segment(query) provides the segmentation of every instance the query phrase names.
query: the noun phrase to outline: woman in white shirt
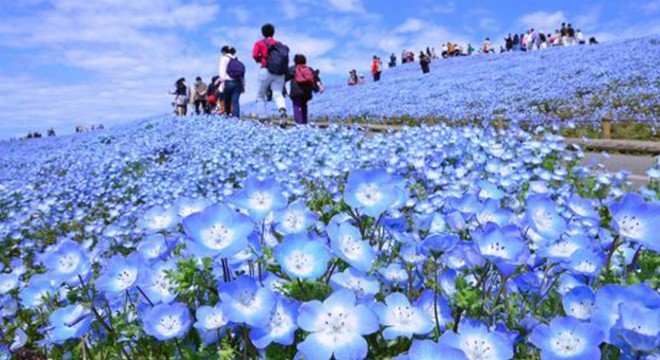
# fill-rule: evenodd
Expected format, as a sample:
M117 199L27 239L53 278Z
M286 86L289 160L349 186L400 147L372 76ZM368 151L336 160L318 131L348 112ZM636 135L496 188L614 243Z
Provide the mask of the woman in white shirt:
M244 92L244 79L245 67L237 58L235 48L227 46L222 47L222 56L219 65L219 72L220 90L224 104L224 108L226 116L240 117L240 108L239 101L241 93Z

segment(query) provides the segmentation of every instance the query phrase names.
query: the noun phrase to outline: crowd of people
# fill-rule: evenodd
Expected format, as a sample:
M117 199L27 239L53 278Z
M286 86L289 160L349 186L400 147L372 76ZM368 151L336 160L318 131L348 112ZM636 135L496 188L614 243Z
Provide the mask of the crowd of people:
M319 70L315 70L307 65L307 57L303 54L296 54L293 58L293 64L289 65L289 47L274 38L276 28L271 24L264 24L261 29L262 38L254 43L252 58L259 67L257 77L258 81L257 102L259 120L265 121L268 117L267 101L273 100L277 107L281 127L288 117L285 98L287 94L293 104L293 114L296 124L308 124L308 103L313 97L313 93L323 92L323 85L319 75ZM204 114L218 114L234 117L240 117L240 97L245 91L246 66L238 58L236 48L226 45L221 50L218 72L207 85L201 77L197 77L193 86L188 86L184 77L177 80L171 94L175 96L173 104L175 113L181 116L187 115L188 106L192 107L197 115ZM287 93L285 86L288 82L290 89Z
M504 40L504 45L500 47L499 52L502 53L510 51L528 51L541 50L550 47L580 45L587 44L587 40L580 29L575 30L571 24L562 23L560 28L556 29L554 33L545 33L530 29L522 34L508 35ZM497 53L490 38L485 38L480 48L476 49L469 42L459 43L449 42L442 44L440 56L437 55L434 47L429 47L419 52L418 59L421 71L425 74L430 72L430 63L435 59L468 56L478 53L485 54L493 54ZM374 55L371 68L374 82L380 81L382 64L378 56ZM401 64L416 62L414 52L404 49L401 53ZM355 70L350 70L348 84L349 86L363 84L359 79ZM392 52L388 65L389 69L397 66L397 56ZM589 45L599 44L595 37L591 37L588 41ZM363 80L363 76L359 77Z

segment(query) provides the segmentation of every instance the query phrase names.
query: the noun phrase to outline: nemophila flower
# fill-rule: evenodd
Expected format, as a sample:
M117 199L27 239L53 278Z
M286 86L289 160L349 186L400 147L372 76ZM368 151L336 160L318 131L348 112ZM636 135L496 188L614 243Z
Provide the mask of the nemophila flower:
M409 278L408 274L405 268L399 263L392 263L387 266L378 268L378 272L382 277L385 282L389 284L402 284L407 282Z
M420 265L426 261L428 255L428 251L424 246L424 242L410 242L410 243L403 245L400 251L400 258L407 264Z
M333 274L330 279L330 284L334 290L343 289L352 290L360 301L361 300L370 297L372 297L378 293L380 289L380 282L372 276L368 276L353 268L350 267L342 272Z
M152 232L167 231L178 223L178 217L174 207L164 208L163 206L157 205L146 211L137 225L148 232Z
M479 200L476 195L471 194L467 194L459 198L450 198L449 204L455 209L466 215L470 215L478 213L482 209L484 205Z
M373 170L357 170L353 171L349 174L344 193L344 202L361 213L373 217L377 217L391 207L399 198L398 189L391 175L386 171L382 169L377 169Z
M573 255L579 250L588 248L590 243L589 238L582 235L575 235L571 236L565 237L559 240L547 243L544 247L540 248L538 254L551 260L551 261L569 263L571 260Z
M258 327L265 326L269 319L270 313L276 302L275 295L270 289L260 286L253 278L243 275L232 282L225 284L220 287L220 299L225 303L228 316L231 321L238 324L244 323L254 327Z
M317 217L302 201L296 201L280 211L276 212L275 217L275 221L276 225L275 230L282 235L306 233L307 229L315 224Z
M566 220L557 212L556 207L557 205L548 196L540 195L531 195L527 200L526 218L532 229L545 238L549 240L557 240L566 231Z
M279 183L272 179L260 180L256 177L251 177L244 181L242 190L235 195L233 202L240 207L247 210L251 218L256 222L261 222L269 215L271 211L282 209L286 206L286 199L282 194L282 190Z
M131 289L135 286L142 268L144 266L144 262L139 253L133 252L126 257L119 255L115 255L106 262L105 267L96 281L96 288L102 291L109 295L116 294Z
M226 258L234 255L245 248L248 243L248 236L254 231L254 226L251 220L246 216L238 213L225 205L213 205L208 207L202 212L195 213L187 217L183 221L183 226L187 233L194 241L186 243L192 253L202 257L221 257Z
M557 317L551 321L549 325L541 324L534 328L530 337L530 342L535 346L541 350L542 359L547 360L561 359L582 360L601 359L600 345L604 339L604 334L600 329L589 323L582 322L572 317Z
M32 276L25 287L20 291L19 296L20 300L23 307L30 309L41 306L44 302L44 297L51 297L55 294L56 290L52 283L51 278L46 274L37 274Z
M288 276L295 279L315 280L322 276L327 270L327 264L331 257L330 253L325 245L319 241L311 240L305 235L289 235L272 251L277 262Z
M169 261L160 261L147 268L142 268L139 272L138 285L144 294L153 304L164 303L169 303L173 302L176 296L174 285L166 272L176 270L176 263L171 260Z
M184 218L197 212L200 212L210 205L210 203L207 199L201 198L190 198L184 197L178 199L173 205L172 207L180 218Z
M336 227L327 227L327 233L330 238L332 251L339 257L350 265L359 270L366 272L370 271L376 258L374 251L367 241L363 240L358 229L347 222L343 222Z
M475 235L475 242L477 249L482 256L496 264L502 273L507 276L514 272L516 266L522 264L528 257L528 251L526 245L522 239L515 231L506 233L497 225L493 223L488 223L485 227L483 233Z
M586 249L582 249L573 253L570 258L570 261L567 267L569 269L575 274L593 277L598 275L604 263L604 254L594 250Z
M575 215L582 218L590 218L599 219L600 217L598 213L594 208L591 202L587 199L585 199L574 193L567 201L566 205L569 210Z
M451 331L446 332L439 338L439 345L461 350L469 360L484 360L511 359L513 356L513 343L504 335L496 331L492 332L482 323L470 320L464 320L459 324L458 333Z
M441 258L442 263L446 264L451 269L459 271L467 268L472 269L476 267L480 267L484 265L485 261L472 244L464 242L460 242L449 251L444 254Z
M12 344L10 346L9 350L11 351L15 351L21 348L27 343L28 339L28 337L24 330L18 327L15 331Z
M407 356L399 357L395 358L398 360L436 360L440 358L444 360L469 360L465 354L461 350L442 346L431 340L413 340L412 344L408 352Z
M297 345L298 349L307 360L328 360L333 357L338 360L359 359L365 359L368 353L368 345L363 336L371 334L379 330L378 320L371 310L364 305L355 305L355 295L347 290L339 290L330 295L324 302L314 301L303 303L299 309L297 321L300 328L305 331L310 333L305 340Z
M480 211L475 214L475 216L478 222L483 225L489 223L489 222L494 223L500 226L504 226L510 222L512 217L512 212L509 210L502 209L499 204L497 200L487 200L484 207Z
M427 313L434 327L436 324L442 328L449 322L453 321L451 308L445 298L439 294L436 295L433 290L425 290L419 298L413 305L421 309Z
M19 274L13 272L8 274L4 273L0 273L0 295L3 295L18 287L19 283Z
M196 309L196 317L197 321L192 325L198 330L203 341L207 345L216 342L221 338L221 329L228 324L229 320L226 309L223 303L218 303L215 307L207 306L201 306Z
M429 249L437 253L443 253L449 251L455 247L460 241L460 237L456 234L436 233L432 233L424 239L424 246Z
M88 332L92 319L90 310L79 304L73 304L56 310L49 316L49 324L48 337L51 342L55 344L63 344L66 340L78 338L84 335Z
M576 287L585 285L583 281L582 281L576 276L569 273L565 273L559 276L559 282L557 287L557 291L563 296L571 290Z
M159 304L147 310L142 317L143 327L145 333L161 341L184 337L190 329L192 322L189 310L185 304L179 303L171 304Z
M589 320L591 316L594 307L595 295L589 286L578 286L566 293L563 297L562 302L565 313L580 320Z
M616 324L616 333L635 351L642 351L646 352L656 350L660 347L660 308L649 309L636 302L630 303L623 303L619 305L619 318Z
M459 211L453 211L446 214L445 219L449 227L452 231L457 232L463 230L467 225L467 221L466 223L465 216Z
M378 317L381 325L385 327L383 331L383 335L386 340L391 340L400 337L405 337L410 338L416 334L420 335L428 333L433 329L434 325L427 313L418 307L411 305L406 296L400 293L391 293L385 299L385 304L379 302L374 304L372 308Z
M660 241L658 235L658 224L660 224L660 202L647 203L640 195L628 192L620 203L616 203L610 206L610 210L612 215L613 223L620 235L633 241L638 242L647 248L660 253Z
M88 275L90 269L89 252L78 244L69 240L65 240L45 254L43 261L45 266L49 270L49 274L53 279L73 285L79 283L79 275L85 279Z
M488 199L499 200L505 197L505 193L494 184L488 181L482 180L475 184L480 188L479 195L482 199Z
M294 338L294 334L298 327L296 322L298 310L298 305L295 301L280 295L281 296L277 296L277 301L270 314L269 320L266 326L253 328L250 334L252 340L255 346L260 349L264 349L273 342L279 344L287 346L293 344Z
M164 236L160 234L152 234L143 239L139 242L137 246L137 250L142 256L146 260L152 262L157 260L162 257L167 253L169 249L168 245Z

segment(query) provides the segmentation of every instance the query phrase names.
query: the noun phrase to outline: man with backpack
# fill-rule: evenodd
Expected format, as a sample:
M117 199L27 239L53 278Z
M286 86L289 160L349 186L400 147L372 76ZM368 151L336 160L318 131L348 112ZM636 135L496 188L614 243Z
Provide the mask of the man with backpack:
M226 46L222 49L223 55L220 62L220 72L219 70L221 85L223 88L223 97L225 113L227 116L240 117L240 108L239 101L241 93L244 92L245 68L244 64L236 57L236 49L232 47Z
M289 66L289 48L285 45L273 39L275 29L272 24L264 24L261 29L264 39L256 42L253 49L253 58L261 67L258 75L259 87L257 97L259 115L260 119L267 119L266 94L269 88L277 89L281 89L285 81L285 74L287 74ZM281 124L282 126L287 117L286 112L286 105L283 95L278 91L273 91L273 97L279 110L280 116L282 120Z

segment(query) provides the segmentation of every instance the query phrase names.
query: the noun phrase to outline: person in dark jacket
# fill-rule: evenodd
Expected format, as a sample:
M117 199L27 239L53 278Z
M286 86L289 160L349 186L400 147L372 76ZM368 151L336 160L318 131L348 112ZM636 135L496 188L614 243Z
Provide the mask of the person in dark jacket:
M430 72L430 64L431 60L429 56L423 52L420 52L420 57L419 61L421 66L421 68L424 74L426 74Z
M314 70L306 65L306 57L301 54L294 55L294 66L290 67L285 79L288 82L290 82L290 89L289 96L292 100L294 111L294 118L297 124L308 124L308 102L312 99L314 90L320 82L318 76L318 72Z

